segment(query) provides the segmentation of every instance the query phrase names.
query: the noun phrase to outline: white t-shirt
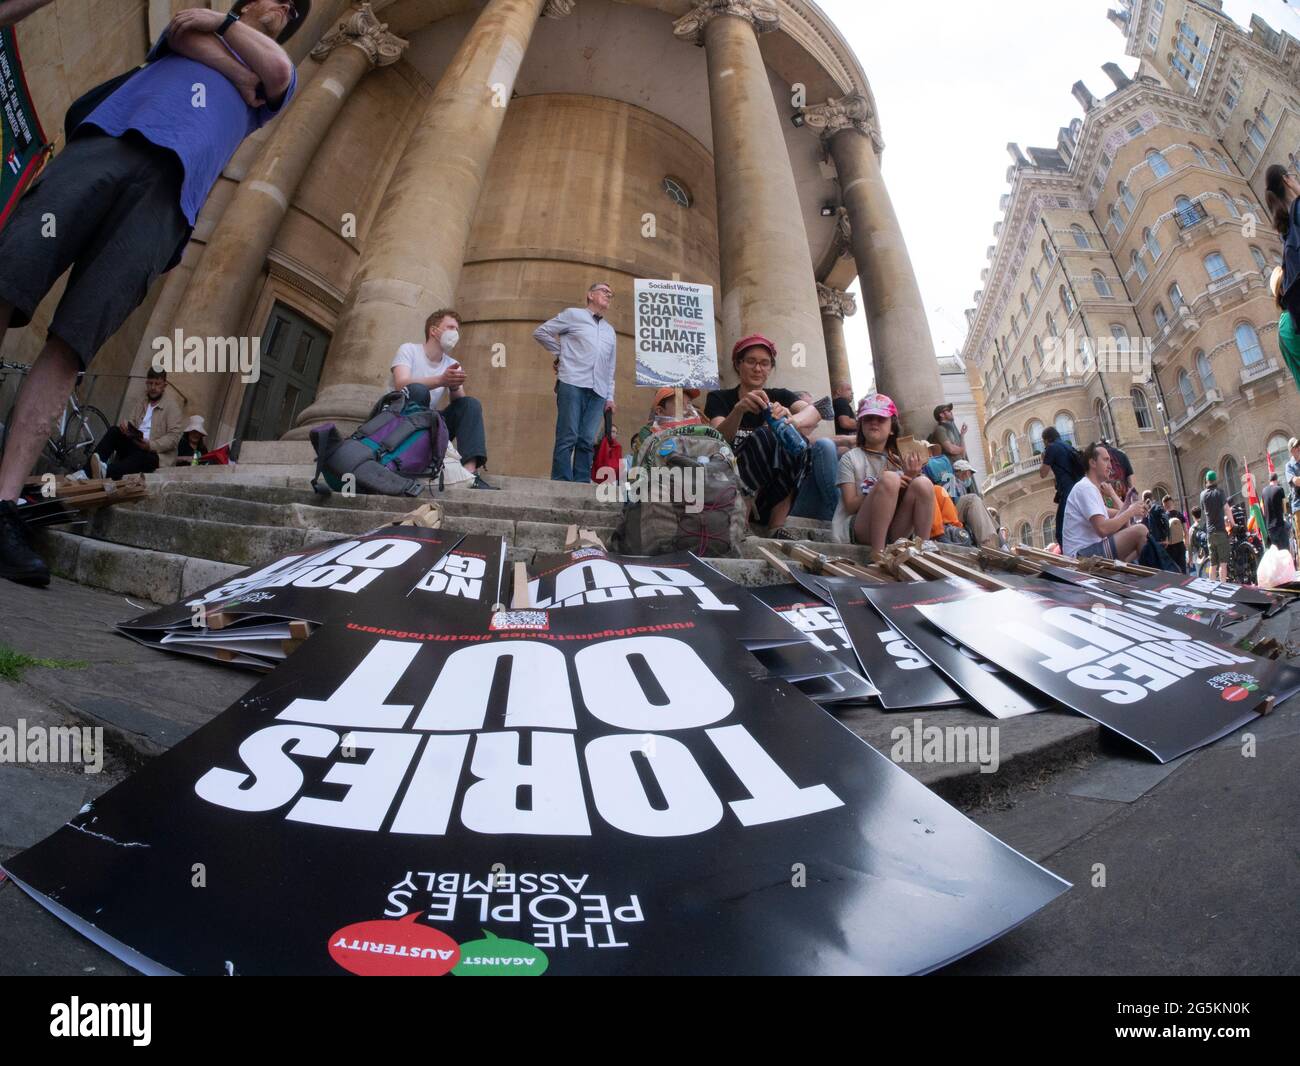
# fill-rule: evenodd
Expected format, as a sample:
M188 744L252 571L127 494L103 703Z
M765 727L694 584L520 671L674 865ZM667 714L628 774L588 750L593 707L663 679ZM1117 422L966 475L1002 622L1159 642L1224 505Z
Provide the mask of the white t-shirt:
M429 360L423 344L411 342L400 346L390 366L390 370L400 365L409 367L413 379L422 379L442 374L452 367L460 367L459 362L446 354L442 354L441 360L435 363ZM439 406L447 389L442 387L430 390L430 406L435 409ZM396 389L395 380L390 371L390 387Z
M883 453L869 452L855 446L840 457L837 468L836 487L845 484L855 484L861 489L867 481L867 492L887 469L896 469ZM841 493L832 522L832 536L835 543L851 543L850 528L855 517L846 511Z
M145 412L138 427L140 429L143 439L147 441L150 439L153 413L157 405L153 401L146 404Z
M1098 488L1087 476L1076 483L1070 491L1063 517L1062 530L1062 553L1067 556L1076 556L1080 550L1101 542L1104 538L1098 535L1091 522L1092 515L1099 515L1104 519L1110 515Z

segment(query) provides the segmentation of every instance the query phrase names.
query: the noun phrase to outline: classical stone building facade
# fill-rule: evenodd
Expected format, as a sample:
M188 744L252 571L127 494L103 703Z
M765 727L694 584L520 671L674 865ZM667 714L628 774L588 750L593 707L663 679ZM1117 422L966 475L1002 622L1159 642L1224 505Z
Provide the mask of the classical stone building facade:
M821 395L849 373L841 320L855 309L843 291L860 276L879 385L898 399L910 426L923 433L942 389L924 310L879 164L883 142L867 75L836 28L807 0L570 0L316 0L310 19L290 44L299 68L298 94L284 114L241 146L208 199L182 265L164 277L95 363L86 391L112 417L138 394L159 337L261 338L261 381L246 386L236 374L181 373L171 382L218 439L301 439L316 422L356 423L381 393L397 346L421 338L424 317L437 306L455 305L465 317L459 349L471 391L487 404L492 469L521 475L546 473L555 417L551 361L530 337L535 325L581 300L592 281L609 281L618 294L610 314L620 339L617 397L627 425L644 417L650 396L633 388L632 280L675 277L714 285L720 353L751 331L773 336L781 352L772 383ZM52 130L70 100L141 56L182 0L86 0L57 3L26 20L18 33L36 102ZM7 358L33 357L58 293L42 304L32 331L11 334Z
M1114 90L1099 100L1080 82L1073 87L1085 115L1062 130L1055 148L1010 148L1010 185L970 322L964 353L982 416L990 466L985 495L1015 538L1043 547L1053 539L1052 479L1039 479L1042 428L1053 425L1080 445L1103 436L1117 443L1133 460L1137 485L1195 502L1207 470L1215 469L1235 495L1247 463L1260 488L1267 480L1265 454L1284 460L1288 437L1300 434L1300 396L1277 347L1277 308L1267 289L1267 275L1280 260L1281 243L1262 206L1265 169L1273 161L1296 167L1300 143L1300 42L1255 20L1246 30L1230 21L1213 0L1133 0L1109 15L1125 34L1127 53L1140 59L1134 79L1107 63Z

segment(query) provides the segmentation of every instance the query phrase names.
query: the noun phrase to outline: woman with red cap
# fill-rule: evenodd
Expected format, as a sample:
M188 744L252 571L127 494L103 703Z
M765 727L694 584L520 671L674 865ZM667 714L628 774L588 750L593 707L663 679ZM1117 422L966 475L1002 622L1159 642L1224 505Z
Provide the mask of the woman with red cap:
M832 522L832 532L836 542L868 545L877 553L893 540L915 536L930 538L936 502L933 483L923 475L920 456L912 453L904 461L896 446L900 430L895 403L889 397L879 393L866 396L859 405L857 445L841 458L837 478L842 497Z
M797 539L783 528L801 483L810 472L812 453L804 437L812 432L822 417L816 408L791 390L765 387L776 362L776 345L762 335L754 334L735 343L731 359L740 381L734 388L711 392L705 405L705 417L734 447L743 492L751 498L751 520L767 527L773 539Z

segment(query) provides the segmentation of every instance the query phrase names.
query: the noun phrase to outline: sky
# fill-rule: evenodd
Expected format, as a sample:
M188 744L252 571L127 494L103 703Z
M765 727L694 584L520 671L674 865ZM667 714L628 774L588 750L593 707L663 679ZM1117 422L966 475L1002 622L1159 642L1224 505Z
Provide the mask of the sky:
M1124 37L1105 16L1116 0L928 0L924 3L896 3L891 0L816 0L853 48L871 84L885 145L881 167L906 240L930 322L936 354L958 352L966 336L965 310L972 305L997 220L999 198L1009 190L1007 143L1055 148L1059 129L1083 114L1070 89L1081 78L1095 96L1103 97L1115 88L1100 66L1112 60L1131 77L1138 61L1124 54ZM1278 30L1300 37L1300 13L1282 0L1224 0L1223 11L1244 27L1254 12ZM868 337L860 297L858 313L845 322L856 396L864 394L872 380Z

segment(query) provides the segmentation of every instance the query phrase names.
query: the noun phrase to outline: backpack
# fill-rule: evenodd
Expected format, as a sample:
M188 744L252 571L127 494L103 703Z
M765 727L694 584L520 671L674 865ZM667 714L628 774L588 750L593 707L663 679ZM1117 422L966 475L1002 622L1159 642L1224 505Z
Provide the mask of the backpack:
M614 551L634 555L653 555L688 550L702 557L738 557L747 525L747 504L741 492L734 454L726 439L708 424L678 425L649 435L639 447L629 479L629 491L635 498L625 505L611 543ZM664 487L674 490L670 499L658 499ZM699 494L690 506L683 497Z
M1168 542L1170 534L1170 527L1167 515L1161 506L1155 505L1149 513L1148 518L1148 526L1151 536L1162 545Z
M446 424L439 413L431 409L429 389L424 385L412 384L403 389L385 394L375 405L369 418L344 441L333 423L312 428L310 437L317 456L316 473L312 481L313 489L323 495L344 489L344 475L353 474L356 491L370 494L419 496L423 490L416 476L438 476L441 482L443 463L449 440Z

